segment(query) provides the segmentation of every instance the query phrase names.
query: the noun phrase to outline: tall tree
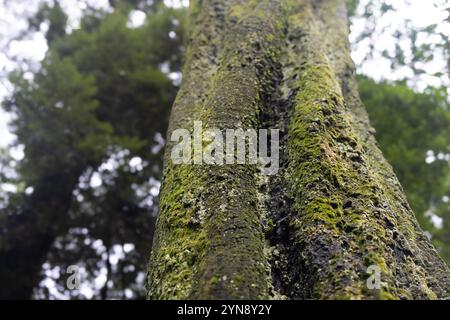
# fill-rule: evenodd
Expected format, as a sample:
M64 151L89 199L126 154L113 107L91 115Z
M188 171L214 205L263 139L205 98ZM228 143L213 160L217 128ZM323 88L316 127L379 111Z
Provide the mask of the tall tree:
M376 130L376 136L384 155L393 167L404 189L410 204L420 224L430 235L433 243L444 260L450 265L449 244L449 220L450 210L448 196L450 192L449 178L450 172L449 162L450 146L448 139L450 135L450 105L446 92L447 88L429 88L425 93L415 92L406 86L404 82L389 83L385 82L376 83L365 77L359 77L358 82L360 95L369 113L370 118Z
M148 13L148 20L138 28L128 26L129 13L133 10L123 0L112 12L88 8L84 12L80 29L66 35L66 16L56 1L53 6L44 4L30 22L30 29L39 29L44 24L48 24L47 37L49 49L40 69L34 72L31 80L19 70L11 74L10 80L14 87L12 95L3 101L2 107L16 116L10 125L17 138L17 144L23 145L25 157L16 167L16 183L23 186L7 200L0 213L0 298L31 299L34 289L40 298L52 296L43 288L36 290L48 271L42 265L49 265L60 270L54 280L59 292L66 297L83 298L79 290L68 290L66 269L68 265L76 265L84 269L93 289L93 298L122 298L126 290L132 290L134 298L144 298L145 292L142 283L146 259L151 243L156 203L148 190L153 188L161 173L160 138L166 129L169 110L177 89L168 73L178 71L184 13L161 6ZM134 248L123 260L113 264L109 263L114 248L127 243ZM95 290L94 279L106 268L106 280L102 290ZM100 186L90 187L89 180L95 172L102 180ZM140 276L140 287L135 284ZM137 165L130 165L133 158ZM101 247L92 244L101 242Z
M201 120L205 126L221 129L276 127L282 132L280 151L281 168L277 174L268 178L261 174L256 165L176 165L170 159L174 143L168 143L165 153L165 165L158 221L149 268L148 286L150 298L325 298L382 299L443 298L450 296L450 272L420 228L392 169L379 150L364 107L359 97L349 52L345 0L256 1L252 0L191 1L190 16L191 25L182 85L172 109L168 135L178 128L192 128L194 120ZM380 270L380 288L371 289L367 284L368 269L374 266Z

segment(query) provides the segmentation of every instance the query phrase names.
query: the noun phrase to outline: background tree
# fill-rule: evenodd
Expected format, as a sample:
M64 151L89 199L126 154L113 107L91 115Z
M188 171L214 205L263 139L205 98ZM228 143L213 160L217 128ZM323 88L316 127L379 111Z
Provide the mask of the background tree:
M449 164L450 110L446 88L430 89L423 93L416 93L402 82L394 83L377 83L365 77L361 77L358 82L360 93L374 126L377 130L377 139L384 154L394 169L404 189L413 210L422 227L428 232L441 255L450 264L449 247L449 211L448 197L450 190Z
M49 274L56 278L60 291L80 298L79 292L65 290L65 270L68 265L74 264L82 268L84 278L93 280L103 275L104 283L93 295L100 298L143 297L142 272L151 241L159 173L162 136L166 129L167 114L177 88L168 75L179 69L183 16L180 12L162 7L152 7L147 14L152 17L140 28L128 28L128 18L133 7L123 2L111 13L87 8L81 22L81 28L69 34L65 33L67 20L59 4L50 5L44 4L35 17L30 20L30 28L37 28L47 22L48 28L46 34L50 49L40 68L30 80L20 70L11 75L14 91L13 95L3 103L6 110L17 116L12 125L18 144L23 145L25 156L16 169L21 191L13 195L2 214L0 256L2 262L0 276L3 283L0 296L8 298L29 298L42 277ZM36 291L38 297L48 296L45 287ZM117 256L123 260L113 262Z

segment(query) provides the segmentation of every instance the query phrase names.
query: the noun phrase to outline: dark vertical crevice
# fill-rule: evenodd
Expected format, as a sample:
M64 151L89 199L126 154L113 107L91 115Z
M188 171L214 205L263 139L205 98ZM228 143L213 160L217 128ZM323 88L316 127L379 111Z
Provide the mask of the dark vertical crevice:
M272 76L269 90L263 86L261 97L260 125L264 128L279 129L280 139L279 162L279 173L268 177L267 184L262 187L260 191L265 194L265 201L264 206L267 213L265 222L263 221L268 249L268 258L271 270L272 286L278 298L304 298L298 293L306 287L300 287L302 283L301 279L305 279L303 269L297 258L298 251L292 250L291 235L289 224L293 215L293 207L294 200L289 190L289 186L285 178L288 167L288 152L287 148L290 122L293 109L295 105L297 93L299 89L297 83L298 73L301 68L293 59L295 51L299 50L298 45L302 35L298 29L293 30L287 23L283 34L284 44L276 60L272 65L274 70L270 70Z

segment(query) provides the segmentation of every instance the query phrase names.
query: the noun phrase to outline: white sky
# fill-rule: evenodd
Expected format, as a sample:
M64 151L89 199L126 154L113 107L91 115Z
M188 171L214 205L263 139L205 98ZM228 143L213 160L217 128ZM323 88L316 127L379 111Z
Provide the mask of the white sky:
M371 39L367 39L361 43L355 43L357 36L363 31L365 24L365 18L355 18L352 22L350 40L353 45L352 57L356 64L361 66L359 71L372 77L377 80L385 79L392 80L397 80L405 77L410 78L414 75L410 68L406 67L393 73L390 67L390 61L386 58L382 57L381 53L385 50L392 54L395 52L395 46L397 41L393 35L396 30L404 30L405 21L410 20L414 29L423 28L433 24L438 24L436 31L445 34L450 38L450 27L448 23L441 23L449 15L444 9L450 7L450 2L443 0L428 1L420 0L385 0L384 2L393 6L396 11L389 11L376 21L375 38L376 36L374 59L361 63L370 50L368 43ZM433 61L425 66L426 71L430 74L443 71L446 67L446 62L437 52ZM427 75L422 75L419 82L414 84L419 89L423 89L428 85L437 86L441 85L443 80L446 84L449 84L448 79L441 79ZM425 33L420 33L416 45L420 45L424 43L438 43L440 39L437 35L433 37ZM406 55L410 55L410 47L408 41L404 41L399 44ZM361 1L366 4L367 0Z

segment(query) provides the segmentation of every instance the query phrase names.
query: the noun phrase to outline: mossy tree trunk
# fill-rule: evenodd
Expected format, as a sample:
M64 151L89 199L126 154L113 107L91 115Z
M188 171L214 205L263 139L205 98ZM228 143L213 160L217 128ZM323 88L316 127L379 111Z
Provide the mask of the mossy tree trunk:
M205 126L216 128L279 128L281 133L281 168L275 176L262 176L255 165L174 165L170 158L173 143L167 146L158 222L149 269L148 286L150 299L207 298L253 299L270 298L310 299L437 298L449 297L450 280L449 271L418 225L395 175L379 150L365 110L358 95L348 43L346 8L344 0L273 0L269 1L243 0L190 1L190 34L183 75L183 83L172 110L169 133L178 128L192 128L194 121L202 121ZM380 269L380 287L371 289L367 287L368 268L374 265Z

